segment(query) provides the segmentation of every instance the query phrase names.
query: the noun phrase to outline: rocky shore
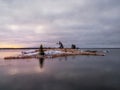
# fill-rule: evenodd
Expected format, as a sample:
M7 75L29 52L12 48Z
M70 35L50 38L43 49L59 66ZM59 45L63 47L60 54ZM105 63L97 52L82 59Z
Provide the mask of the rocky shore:
M56 48L54 49L43 49L43 50L45 54L46 55L41 55L39 54L39 50L30 50L21 52L19 55L15 56L10 56L4 57L5 60L10 59L21 59L36 58L54 58L68 56L83 55L88 55L101 56L105 56L105 53L104 52L94 51L89 51L91 50L84 51L77 49L63 48L64 49Z

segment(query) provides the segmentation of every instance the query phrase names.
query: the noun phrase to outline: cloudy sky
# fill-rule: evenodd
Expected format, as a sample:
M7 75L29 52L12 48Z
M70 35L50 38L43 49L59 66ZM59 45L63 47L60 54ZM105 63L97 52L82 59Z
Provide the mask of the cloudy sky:
M80 47L100 47L98 48L105 47L110 47L114 48L116 47L120 47L120 38L119 40L120 32L120 0L0 0L0 47L30 47L37 46L42 43L44 43L48 45L54 43L58 41L62 41L66 46L70 46L72 43L76 44Z

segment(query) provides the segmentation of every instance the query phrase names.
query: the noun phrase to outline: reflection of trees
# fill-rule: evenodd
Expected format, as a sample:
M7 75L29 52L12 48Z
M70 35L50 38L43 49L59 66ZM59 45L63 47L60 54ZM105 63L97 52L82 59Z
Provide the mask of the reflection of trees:
M72 59L75 59L76 57L77 56L72 56Z
M65 58L66 62L68 59L66 55Z
M70 56L65 56L63 57L59 57L59 61L67 61ZM75 58L76 60L76 56L73 55L73 56L70 57L74 60Z
M59 57L59 61L67 61L68 60L68 56L62 56L64 57Z
M43 68L44 60L44 58L39 58L39 64L40 68Z

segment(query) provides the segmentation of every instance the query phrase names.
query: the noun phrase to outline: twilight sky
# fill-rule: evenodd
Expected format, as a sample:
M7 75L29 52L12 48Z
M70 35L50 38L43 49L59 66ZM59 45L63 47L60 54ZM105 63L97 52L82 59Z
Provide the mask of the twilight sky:
M120 32L120 0L0 0L0 48L5 47L26 47L39 46L39 44L43 43L46 45L52 45L52 44L57 42L58 41L62 41L65 45L71 47L69 46L73 43L78 45L78 47L90 47L94 48L109 47L115 48L116 47L120 47L120 38L119 40Z

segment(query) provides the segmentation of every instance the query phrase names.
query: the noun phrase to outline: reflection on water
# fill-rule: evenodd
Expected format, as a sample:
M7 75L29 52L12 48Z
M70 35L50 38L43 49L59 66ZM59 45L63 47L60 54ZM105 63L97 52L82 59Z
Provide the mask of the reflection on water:
M40 68L43 68L44 60L44 58L39 58L39 62Z
M36 59L31 59L7 60L3 60L1 57L0 62L0 90L120 90L120 74L119 70L120 66L120 59L119 61L120 55L119 57L120 50L113 50L106 56L77 56L63 57L52 59L46 59L42 58ZM1 55L5 55L9 53L11 53L11 51L3 52L4 51L0 52ZM14 54L18 52L12 51Z

